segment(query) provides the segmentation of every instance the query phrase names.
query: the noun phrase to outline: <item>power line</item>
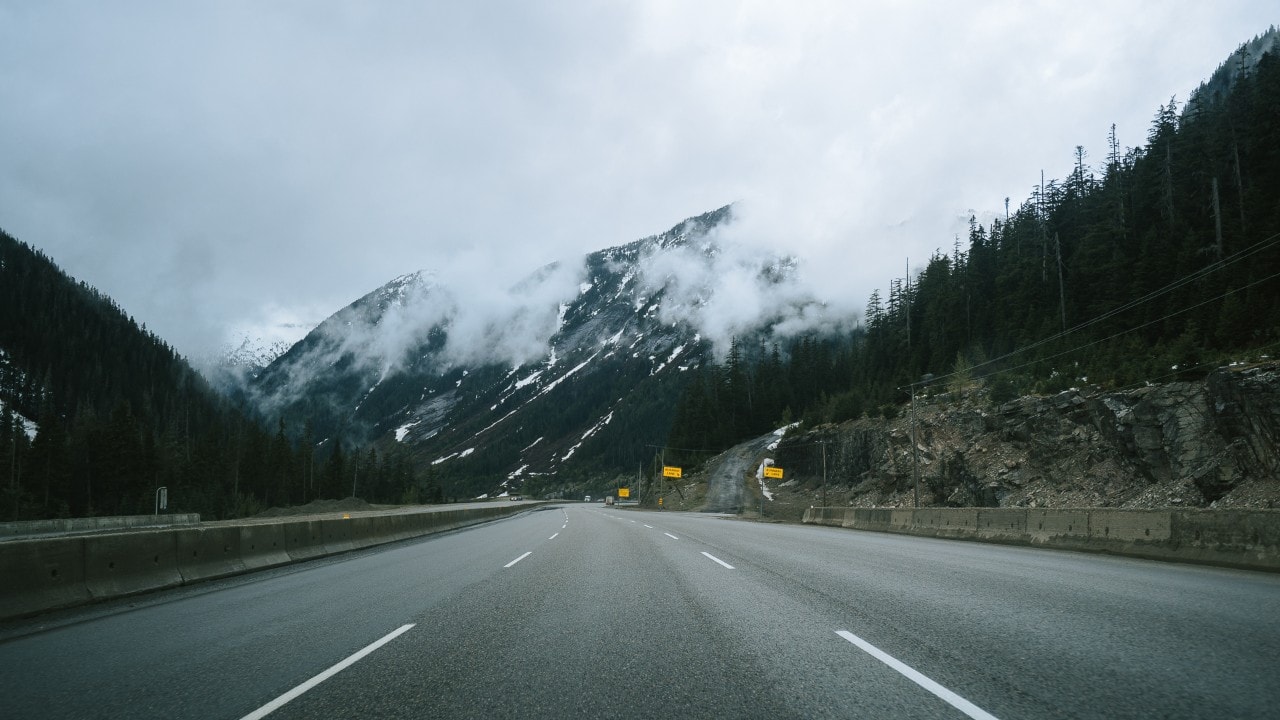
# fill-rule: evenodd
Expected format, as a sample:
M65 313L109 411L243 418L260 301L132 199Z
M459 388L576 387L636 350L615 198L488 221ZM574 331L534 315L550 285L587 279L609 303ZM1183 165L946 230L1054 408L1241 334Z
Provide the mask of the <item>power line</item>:
M1163 287L1073 327L971 367L966 372L973 372L1061 339L1163 296L1212 273L1249 258L1280 243L1280 233L1276 233L1233 255L1206 266ZM1009 368L981 375L983 378L1019 369L1079 351L1163 321L1278 277L1278 273L1238 288L1232 289L1220 295L1146 323L1065 351ZM925 386L960 375L960 370L934 377L924 382L911 383L898 389L903 390L910 386Z

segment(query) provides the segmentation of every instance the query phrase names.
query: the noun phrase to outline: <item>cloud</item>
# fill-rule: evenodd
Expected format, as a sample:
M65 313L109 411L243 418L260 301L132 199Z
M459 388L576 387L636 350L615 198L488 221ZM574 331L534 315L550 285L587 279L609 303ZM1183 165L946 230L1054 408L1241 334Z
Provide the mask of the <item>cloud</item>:
M442 356L449 365L499 363L515 367L547 355L552 337L560 328L561 306L570 302L578 295L586 273L585 263L578 262L550 264L507 290L495 290L476 283L485 279L459 275L459 286L452 294L466 299L458 304L456 313L449 324L448 340ZM462 288L486 287L484 292L462 292Z
M1241 43L1277 20L1271 4L1257 0L1069 3L802 2L468 3L173 3L127 0L106 6L57 2L0 6L0 225L100 289L184 353L195 355L221 342L226 328L262 316L264 307L335 308L411 269L466 267L474 284L461 290L460 306L480 306L482 292L502 293L533 267L644 237L685 217L738 200L743 241L795 254L808 291L859 308L868 294L962 233L971 208L986 216L1026 197L1043 168L1050 177L1065 177L1078 143L1100 158L1108 127L1116 122L1122 145L1138 145L1158 104L1186 95ZM728 330L736 321L728 310L713 315Z
M658 319L668 324L687 324L711 344L714 352L723 357L734 338L763 331L765 342L783 341L806 334L846 332L856 324L860 313L841 296L825 292L814 281L816 270L807 260L790 255L790 249L773 239L782 236L764 232L746 204L735 204L730 220L685 244L653 248L640 259L640 286L646 295L662 294Z

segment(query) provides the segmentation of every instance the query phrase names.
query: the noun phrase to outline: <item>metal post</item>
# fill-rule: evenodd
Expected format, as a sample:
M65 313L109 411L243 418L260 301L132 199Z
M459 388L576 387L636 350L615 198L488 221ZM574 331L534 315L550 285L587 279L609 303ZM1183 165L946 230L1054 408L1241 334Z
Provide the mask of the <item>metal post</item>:
M167 486L157 487L155 499L155 515L158 516L160 509L167 509Z

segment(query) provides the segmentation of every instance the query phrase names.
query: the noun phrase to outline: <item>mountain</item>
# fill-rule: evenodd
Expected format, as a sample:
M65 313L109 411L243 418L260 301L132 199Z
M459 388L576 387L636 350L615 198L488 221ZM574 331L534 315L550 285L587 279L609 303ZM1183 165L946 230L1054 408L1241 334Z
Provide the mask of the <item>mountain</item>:
M258 375L269 365L289 350L293 343L281 341L269 341L261 337L253 337L247 334L240 339L238 344L228 346L222 352L218 364L223 367L240 369L252 376Z
M548 265L510 290L493 289L498 301L482 312L469 307L433 273L421 272L400 276L333 315L263 371L250 385L251 398L265 417L282 417L295 428L307 422L321 444L404 448L453 494L483 495L507 491L558 492L603 475L628 475L649 464L666 438L676 401L690 373L711 359L712 343L699 332L698 319L714 305L716 268L729 254L712 232L732 219L729 206L680 223L665 233L590 254L578 266ZM786 284L792 276L793 261L764 253L732 264L755 282L769 285Z

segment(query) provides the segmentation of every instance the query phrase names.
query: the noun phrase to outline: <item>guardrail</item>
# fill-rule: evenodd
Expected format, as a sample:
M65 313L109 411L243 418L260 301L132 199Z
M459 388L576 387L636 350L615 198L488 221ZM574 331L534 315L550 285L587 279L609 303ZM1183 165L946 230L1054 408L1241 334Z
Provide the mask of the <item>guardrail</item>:
M0 545L0 619L6 619L113 598L214 579L463 527L538 507L542 502L459 509L434 509L418 512L341 517L285 519L270 522L220 523L211 525L113 533L11 540Z
M1105 553L1152 559L1207 564L1255 570L1280 571L1280 510L1130 510L1107 508L1052 509L996 508L812 508L805 511L803 522L853 529Z

